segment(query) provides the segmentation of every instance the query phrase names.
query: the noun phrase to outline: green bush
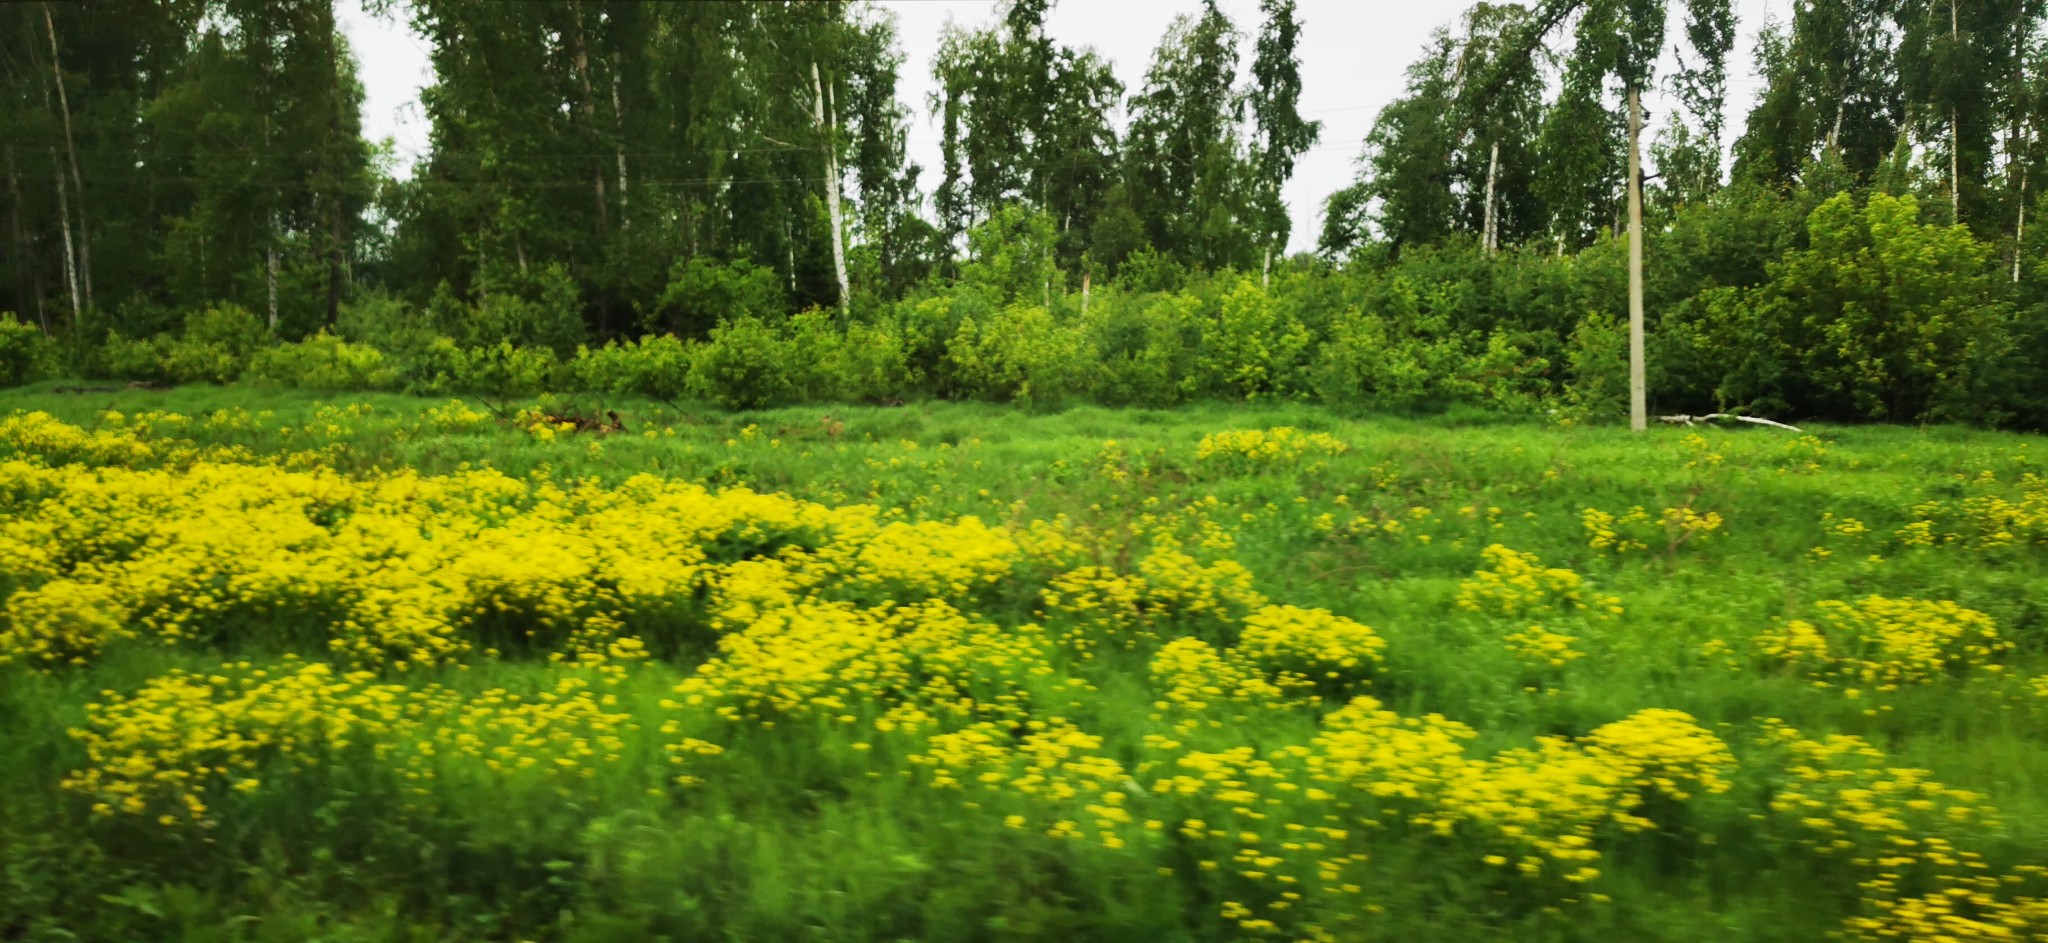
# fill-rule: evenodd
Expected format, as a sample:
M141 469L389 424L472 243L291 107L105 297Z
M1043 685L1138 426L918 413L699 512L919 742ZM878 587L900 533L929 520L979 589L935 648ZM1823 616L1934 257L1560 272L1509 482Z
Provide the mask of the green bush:
M551 350L502 342L495 345L466 348L447 338L438 338L401 373L409 392L432 395L465 393L501 399L533 395L554 388L559 362Z
M171 380L164 361L164 350L171 342L171 335L140 338L130 338L111 331L103 343L88 360L87 372L91 375L127 380L159 382Z
M946 361L951 387L970 397L998 401L1016 400L1036 405L1056 405L1087 392L1089 349L1077 325L1062 323L1042 306L1014 305L1004 308L983 324L970 318L962 323L947 346Z
M809 363L799 363L794 345L774 327L757 317L745 316L723 322L711 330L709 342L696 347L686 385L692 395L734 410L784 404L809 382Z
M1302 358L1314 340L1305 327L1250 277L1240 277L1220 301L1214 316L1203 320L1192 389L1210 395L1247 399L1291 395L1303 389Z
M234 304L221 304L187 314L181 335L159 334L150 338L129 338L110 332L91 370L121 379L187 383L229 383L242 376L252 355L265 343L268 330L254 314Z
M1481 405L1514 412L1527 412L1539 406L1549 393L1548 361L1530 351L1527 344L1504 332L1460 334L1419 324L1406 329L1380 316L1355 314L1338 319L1333 337L1324 344L1312 372L1316 392L1327 405L1407 412L1437 412L1456 404Z
M466 349L481 349L505 342L517 347L543 346L559 353L570 353L587 338L577 284L559 262L525 273L492 270L478 278L475 302L464 302L445 281L438 287L428 306L427 320L439 335L449 337Z
M853 321L842 329L829 313L815 307L793 317L783 326L791 352L803 365L792 375L794 398L803 401L874 402L900 398L911 394L919 384L920 372L911 366L902 332L893 324L872 325Z
M834 356L819 366L826 379L826 398L846 402L877 402L906 397L922 386L923 373L910 362L908 342L902 330L893 323L869 324L855 322L847 327L843 341L834 350Z
M38 327L20 322L12 311L0 315L0 386L15 386L46 370L54 354L54 346Z
M1583 318L1572 336L1568 352L1568 376L1564 392L1564 409L1575 420L1613 420L1625 415L1629 407L1628 327L1610 314L1594 313Z
M585 391L636 395L663 400L672 400L686 394L692 356L691 347L671 335L657 335L621 342L610 342L600 348L579 347L566 367L575 388Z
M398 387L399 372L378 349L367 345L350 343L323 331L299 342L282 344L260 350L250 360L246 377L260 385L332 391L355 390L389 390Z
M388 354L400 356L423 349L437 336L429 315L413 308L400 298L381 291L372 291L341 305L333 334L350 343L374 347Z
M702 337L724 321L750 317L763 320L776 317L787 311L780 281L773 269L757 266L742 258L726 264L708 258L693 258L678 264L663 292L643 318L643 327L690 337Z
M1105 404L1153 407L1168 407L1184 401L1190 393L1195 356L1200 340L1200 299L1184 293L1151 293L1133 296L1106 290L1098 294L1081 325L1095 361L1095 396Z

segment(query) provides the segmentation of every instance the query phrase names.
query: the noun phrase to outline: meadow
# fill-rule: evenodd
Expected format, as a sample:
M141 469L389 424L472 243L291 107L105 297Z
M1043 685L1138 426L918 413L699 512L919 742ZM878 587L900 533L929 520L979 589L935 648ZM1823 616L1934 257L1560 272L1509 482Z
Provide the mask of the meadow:
M1028 412L978 403L724 411L621 397L544 398L498 409L475 401L221 388L63 392L44 382L0 395L0 940L1766 940L2048 940L2048 475L2035 437L1945 427L1655 428L1646 433L1534 420L1357 418L1301 404Z

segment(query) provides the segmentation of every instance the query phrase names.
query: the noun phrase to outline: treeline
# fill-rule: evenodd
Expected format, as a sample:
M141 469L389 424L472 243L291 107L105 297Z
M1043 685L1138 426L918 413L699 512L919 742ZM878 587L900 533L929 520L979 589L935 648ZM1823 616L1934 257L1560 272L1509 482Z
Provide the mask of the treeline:
M1159 404L1201 397L1318 397L1339 405L1423 410L1455 402L1609 416L1623 399L1625 277L1620 249L1632 98L1659 92L1677 108L1646 120L1651 399L1666 412L1741 406L1784 416L2035 423L2047 400L2037 199L2047 95L2042 1L1813 0L1763 28L1756 67L1766 87L1738 134L1723 122L1737 25L1725 0L1573 0L1475 5L1433 36L1364 144L1358 181L1329 197L1317 253L1286 257L1290 222L1279 192L1321 129L1299 111L1301 17L1292 0L1261 0L1257 23L1235 24L1211 2L1193 4L1161 40L1139 88L1124 89L1102 57L1048 36L1049 0L1010 0L982 27L948 29L933 67L943 165L929 174L906 159L899 42L888 15L859 3L455 2L376 5L430 42L436 81L422 96L433 149L402 182L359 131L360 87L330 0L106 0L0 7L8 263L0 271L0 301L34 329L4 331L14 367L115 375L507 393L551 387L713 398L733 405L922 395Z

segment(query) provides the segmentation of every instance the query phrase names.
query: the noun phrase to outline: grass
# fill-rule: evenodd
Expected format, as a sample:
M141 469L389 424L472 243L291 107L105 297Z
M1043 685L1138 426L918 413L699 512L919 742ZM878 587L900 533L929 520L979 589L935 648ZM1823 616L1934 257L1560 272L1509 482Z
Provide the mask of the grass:
M1387 644L1366 685L1299 709L1218 706L1185 723L1163 716L1150 660L1177 633L1235 642L1242 620L1177 612L1125 652L1084 619L1044 609L1026 573L955 600L1006 632L1104 640L1091 657L1055 644L1043 675L1021 682L1033 717L1092 731L1145 795L1127 800L1165 827L1120 849L1043 833L1075 810L1008 793L985 798L932 787L922 739L874 732L887 701L741 724L675 708L676 688L720 651L685 646L658 659L580 667L534 653L378 672L375 682L472 698L507 691L534 698L572 675L613 697L625 748L569 789L432 762L441 775L424 794L341 752L311 771L266 767L264 788L216 802L219 825L205 831L90 813L88 798L58 785L91 761L75 731L92 726L85 706L128 695L173 669L215 674L226 659L273 667L322 652L282 637L322 630L277 611L203 645L119 644L83 667L0 670L0 940L676 940L1235 939L1520 939L1815 940L1933 886L1924 874L1890 897L1858 885L1869 876L1769 811L1792 781L1756 738L1770 718L1819 736L1850 734L1999 810L1999 821L1942 831L2008 874L2048 860L2048 693L2027 683L2048 674L2046 519L2004 518L2005 546L1980 546L1961 511L1972 498L2026 502L2040 449L2031 437L1943 428L1655 429L1646 434L1530 423L1364 419L1288 404L1037 414L969 403L722 413L637 401L525 403L539 414L618 412L623 432L559 434L394 394L332 398L238 388L67 394L43 386L0 392L0 414L32 410L155 445L151 466L264 464L368 478L407 469L438 476L482 468L616 488L641 475L786 494L826 505L872 504L903 521L1063 522L1096 562L1129 573L1161 530L1228 535L1225 551L1272 602L1328 610L1371 627ZM1483 861L1492 839L1471 821L1446 838L1398 821L1356 841L1368 858L1345 865L1359 895L1267 912L1275 928L1225 917L1232 902L1286 900L1240 876L1215 838L1176 838L1186 817L1230 818L1229 803L1161 798L1153 783L1187 767L1146 752L1145 734L1177 735L1199 754L1249 745L1256 756L1312 742L1336 705L1367 692L1404 717L1438 714L1475 729L1474 757L1589 733L1650 707L1684 711L1736 752L1730 788L1651 815L1657 830L1598 829L1601 876L1583 886L1520 880ZM1756 655L1754 640L1833 601L1875 596L1951 601L1990 616L2009 649L1891 691L1815 678ZM1619 601L1619 615L1557 610L1515 619L1461 609L1458 598L1493 543L1533 555ZM1349 448L1282 462L1197 460L1205 434L1279 427L1329 434ZM1560 667L1519 658L1503 639L1535 622L1572 636L1579 658ZM1587 508L1624 516L1639 506L1651 520L1621 528L1647 546L1621 555L1591 545ZM685 767L703 783L679 788L667 746L687 736L724 748ZM1899 536L1930 501L1955 541L1917 547ZM1672 508L1719 515L1719 527L1689 536L1656 520ZM0 521L17 528L53 512L15 496ZM1245 829L1314 820L1292 799ZM390 748L424 764L411 740Z

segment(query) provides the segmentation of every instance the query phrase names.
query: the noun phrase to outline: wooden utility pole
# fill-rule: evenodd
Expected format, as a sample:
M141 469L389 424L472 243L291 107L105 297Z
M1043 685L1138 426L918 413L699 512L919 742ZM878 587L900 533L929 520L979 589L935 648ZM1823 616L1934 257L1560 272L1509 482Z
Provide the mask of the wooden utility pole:
M1629 218L1629 305L1630 411L1632 430L1640 432L1647 430L1646 380L1644 330L1643 233L1640 139L1643 120L1639 89L1630 88L1629 94L1628 214Z

